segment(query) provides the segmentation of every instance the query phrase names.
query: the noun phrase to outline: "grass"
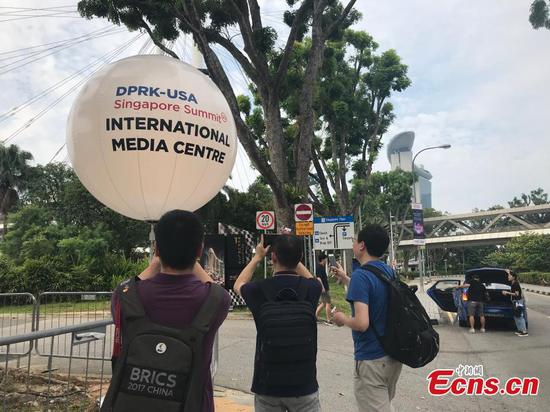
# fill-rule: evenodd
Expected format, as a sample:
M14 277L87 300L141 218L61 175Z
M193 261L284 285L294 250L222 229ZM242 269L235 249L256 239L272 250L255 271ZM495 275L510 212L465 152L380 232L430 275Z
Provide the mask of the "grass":
M329 277L329 285L330 289L329 292L331 297L332 307L336 306L338 310L343 312L350 317L351 314L351 310L349 302L346 301L346 292L343 285L337 284L335 280ZM324 313L322 310L321 315Z
M102 300L98 301L58 302L42 304L40 304L40 313L54 313L77 312L84 312L103 311L110 310L110 300ZM0 314L19 314L32 313L33 309L33 305L12 305L10 306L0 306Z

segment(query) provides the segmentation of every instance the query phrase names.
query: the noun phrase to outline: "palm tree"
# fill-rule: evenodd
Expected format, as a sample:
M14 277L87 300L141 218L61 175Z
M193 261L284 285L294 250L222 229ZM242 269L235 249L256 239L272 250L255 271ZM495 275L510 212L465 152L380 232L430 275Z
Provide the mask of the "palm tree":
M31 166L27 163L33 159L32 153L21 150L17 145L11 145L7 147L0 143L0 213L3 217L3 237L7 233L8 229L7 223L8 219L8 214L19 200L19 192L23 190L27 181Z

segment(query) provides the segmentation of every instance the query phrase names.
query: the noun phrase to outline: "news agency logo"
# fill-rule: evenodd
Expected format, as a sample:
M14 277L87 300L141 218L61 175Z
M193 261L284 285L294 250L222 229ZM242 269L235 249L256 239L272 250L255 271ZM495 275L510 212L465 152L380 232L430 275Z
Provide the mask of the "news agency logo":
M164 354L165 353L167 349L167 345L165 343L161 342L157 344L155 349L157 353L162 354Z
M460 365L455 369L437 369L429 373L427 377L429 395L436 396L450 395L459 396L463 395L472 396L489 395L487 396L502 395L512 396L521 395L538 395L541 380L537 377L514 377L507 379L501 379L494 377L484 377L483 365Z

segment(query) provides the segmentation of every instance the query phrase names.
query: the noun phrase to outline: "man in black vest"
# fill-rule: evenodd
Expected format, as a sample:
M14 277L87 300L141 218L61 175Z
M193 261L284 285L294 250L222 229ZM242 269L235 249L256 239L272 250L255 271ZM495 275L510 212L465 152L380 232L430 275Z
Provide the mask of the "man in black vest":
M292 235L281 235L274 239L273 246L263 247L263 238L257 246L255 255L239 276L234 285L235 292L242 296L252 313L256 324L257 338L252 389L255 394L255 412L319 412L320 407L316 374L317 328L315 312L322 289L320 284L300 262L303 254L302 239ZM250 282L257 266L271 249L274 277L258 282Z

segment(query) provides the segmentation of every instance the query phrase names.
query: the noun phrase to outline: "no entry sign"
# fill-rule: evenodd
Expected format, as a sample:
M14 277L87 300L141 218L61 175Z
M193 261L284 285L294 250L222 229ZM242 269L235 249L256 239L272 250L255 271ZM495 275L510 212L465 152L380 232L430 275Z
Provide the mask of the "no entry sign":
M313 221L313 209L312 204L296 204L295 207L295 221L298 222Z
M257 211L256 216L256 228L259 230L273 230L275 227L275 215L273 211Z

